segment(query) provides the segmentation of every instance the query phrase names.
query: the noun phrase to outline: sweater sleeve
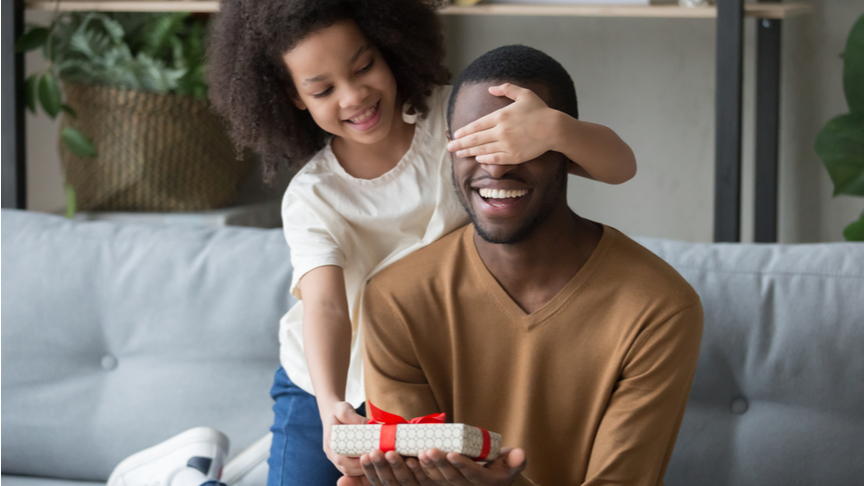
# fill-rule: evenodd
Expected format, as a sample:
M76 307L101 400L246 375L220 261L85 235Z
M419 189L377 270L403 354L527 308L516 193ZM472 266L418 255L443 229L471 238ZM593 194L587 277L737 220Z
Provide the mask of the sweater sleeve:
M585 485L592 486L618 484L653 486L662 484L665 471L671 456L683 416L696 367L702 334L703 316L701 304L697 302L680 310L667 319L647 327L633 345L625 360L620 376L597 431L587 470Z
M413 341L405 321L405 315L398 311L388 297L389 293L378 288L373 280L366 288L362 308L364 328L362 332L364 351L364 375L367 399L378 408L408 418L441 412L423 371L420 366L416 355Z

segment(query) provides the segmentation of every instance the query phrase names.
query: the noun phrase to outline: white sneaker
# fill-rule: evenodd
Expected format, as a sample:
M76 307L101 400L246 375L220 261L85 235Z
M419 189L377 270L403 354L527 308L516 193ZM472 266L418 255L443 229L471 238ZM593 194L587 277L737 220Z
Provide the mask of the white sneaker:
M267 460L269 457L272 439L272 433L269 433L245 449L224 466L221 482L228 486L243 485L257 485L266 484L267 480L268 469Z
M109 478L106 486L198 486L207 481L219 479L229 450L229 440L223 433L208 427L198 427L186 431L161 443L132 455L116 466Z

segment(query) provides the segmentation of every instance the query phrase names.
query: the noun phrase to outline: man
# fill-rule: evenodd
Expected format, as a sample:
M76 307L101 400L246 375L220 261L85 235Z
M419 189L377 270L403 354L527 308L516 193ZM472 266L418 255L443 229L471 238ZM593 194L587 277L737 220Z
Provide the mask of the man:
M568 160L558 152L547 152L521 165L480 165L471 154L453 158L453 184L473 223L387 268L369 282L364 303L365 376L368 399L378 408L407 417L446 412L449 421L477 426L502 434L502 443L515 447L485 467L459 455L432 450L405 461L395 453L377 451L360 458L371 484L586 484L661 485L684 412L698 356L702 327L702 308L697 294L669 265L616 230L577 216L566 204ZM489 52L470 65L454 85L449 120L453 132L512 102L489 92L490 87L506 82L531 90L545 103L576 118L576 96L571 79L561 65L541 52L522 46L510 46Z

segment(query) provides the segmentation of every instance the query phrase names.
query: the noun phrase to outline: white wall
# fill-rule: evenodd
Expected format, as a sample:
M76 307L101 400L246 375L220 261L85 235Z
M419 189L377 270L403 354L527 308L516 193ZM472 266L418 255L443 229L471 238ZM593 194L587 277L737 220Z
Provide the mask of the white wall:
M541 49L562 62L574 79L580 99L580 118L613 127L635 150L640 170L634 181L618 186L609 186L571 177L569 202L581 215L616 226L628 234L664 237L692 241L711 241L713 229L714 133L714 79L715 29L712 19L625 19L526 17L446 17L449 65L454 74L485 51L504 44L521 43ZM842 63L839 57L852 24L864 11L861 0L810 0L816 9L809 15L784 21L782 53L780 180L780 242L842 241L842 228L864 211L864 198L831 198L832 184L812 148L815 135L828 119L847 111L842 89ZM53 211L63 206L62 177L56 153L56 126L43 117L28 116L28 204L32 210ZM753 103L755 20L748 20L746 26L743 229L744 241L752 241ZM28 70L39 64L38 56L29 56ZM42 14L30 12L27 20Z

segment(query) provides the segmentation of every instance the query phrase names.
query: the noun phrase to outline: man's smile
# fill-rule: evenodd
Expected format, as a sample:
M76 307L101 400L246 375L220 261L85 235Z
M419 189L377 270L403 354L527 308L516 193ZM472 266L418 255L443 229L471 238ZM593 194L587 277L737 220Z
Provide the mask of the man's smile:
M477 190L481 197L485 199L497 199L516 198L521 197L527 194L528 190L515 190L499 189L481 188Z
M501 217L512 216L520 212L527 204L532 191L527 189L501 189L484 187L482 188L473 188L472 193L475 200L474 205L477 211L489 217Z

